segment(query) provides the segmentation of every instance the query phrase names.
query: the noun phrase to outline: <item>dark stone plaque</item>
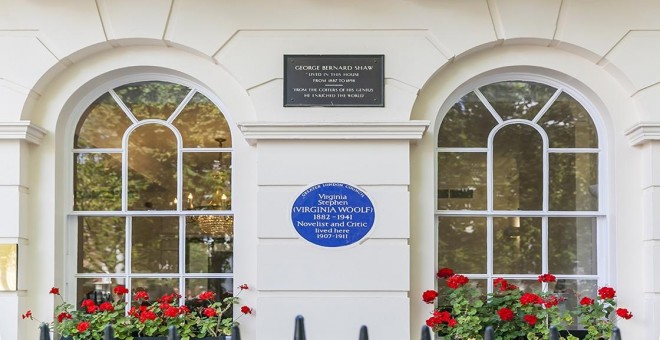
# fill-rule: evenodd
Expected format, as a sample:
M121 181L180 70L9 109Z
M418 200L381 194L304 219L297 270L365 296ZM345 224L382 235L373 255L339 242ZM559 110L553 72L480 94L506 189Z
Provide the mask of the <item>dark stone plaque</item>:
M312 106L365 107L384 107L384 55L284 55L284 107Z

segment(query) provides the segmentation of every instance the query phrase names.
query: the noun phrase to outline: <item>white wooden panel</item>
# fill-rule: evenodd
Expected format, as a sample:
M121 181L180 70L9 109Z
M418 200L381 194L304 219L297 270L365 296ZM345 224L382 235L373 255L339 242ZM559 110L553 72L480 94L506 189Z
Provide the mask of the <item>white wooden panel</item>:
M307 339L322 340L357 339L361 325L367 325L370 339L394 340L403 340L410 339L409 328L409 299L405 297L338 297L334 296L302 297L262 297L258 299L257 332L260 338L276 340L293 339L295 319L298 315L304 316L304 325Z
M307 185L319 182L334 182L357 183L361 185L407 185L409 181L409 141L329 141L302 140L298 141L260 141L258 147L258 185Z
M374 205L376 219L368 238L408 238L410 233L409 222L409 193L406 186L357 186L366 193ZM258 216L257 221L259 238L296 238L300 237L291 223L291 210L293 202L305 188L301 186L261 186L258 193Z
M643 238L645 240L660 240L660 186L656 187L651 187L644 189L642 194L643 214L643 231L644 229Z
M22 199L24 204L25 202L22 198L23 194L18 186L13 185L11 186L0 186L0 216L2 216L2 224L0 227L0 237L15 237L24 236L19 234L19 230L21 202ZM22 207L26 207L25 203Z
M327 290L404 291L409 290L409 247L406 241L367 240L363 243L339 249L319 247L301 239L301 240L285 240L260 243L258 247L258 286L260 290L296 290L319 291Z

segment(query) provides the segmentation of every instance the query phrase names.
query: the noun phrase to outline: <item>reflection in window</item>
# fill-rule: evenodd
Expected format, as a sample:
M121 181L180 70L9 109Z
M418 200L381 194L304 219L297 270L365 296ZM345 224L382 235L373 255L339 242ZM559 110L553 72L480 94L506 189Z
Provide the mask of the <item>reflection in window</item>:
M111 288L121 283L134 292L144 290L154 299L164 294L181 293L181 303L194 301L199 291L214 290L219 298L233 292L233 215L231 210L232 142L229 126L222 112L208 97L188 86L160 81L145 81L124 85L111 89L89 105L79 120L73 142L73 166L74 218L70 219L77 241L77 299L91 298L98 302L114 299Z
M503 277L521 287L533 286L538 275L549 272L557 276L558 282L545 288L567 296L562 308L575 308L575 293L593 292L603 274L598 271L598 254L603 251L599 248L598 231L602 224L598 198L600 153L596 126L585 107L562 89L535 82L515 80L485 85L466 94L448 110L438 130L437 181L438 266L451 268L474 279L486 279L489 291L494 278Z

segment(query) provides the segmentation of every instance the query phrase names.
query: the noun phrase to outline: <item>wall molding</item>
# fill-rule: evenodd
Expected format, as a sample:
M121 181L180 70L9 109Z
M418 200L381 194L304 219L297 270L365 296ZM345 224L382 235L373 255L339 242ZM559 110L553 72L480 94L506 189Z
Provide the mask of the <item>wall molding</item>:
M14 122L0 122L0 140L25 140L34 144L39 145L47 132L46 130L28 121L16 121Z
M660 141L660 122L640 122L625 131L624 133L629 139L630 144L634 146L642 145L648 142L655 141Z
M393 122L244 122L237 124L249 144L254 145L261 140L407 140L414 141L419 140L430 125L430 121L418 120L413 121Z

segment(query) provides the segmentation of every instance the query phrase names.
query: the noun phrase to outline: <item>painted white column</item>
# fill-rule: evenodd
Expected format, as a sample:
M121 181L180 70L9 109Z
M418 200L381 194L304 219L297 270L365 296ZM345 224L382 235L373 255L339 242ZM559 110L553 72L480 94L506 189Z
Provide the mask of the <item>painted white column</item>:
M29 190L28 175L30 150L34 145L38 145L45 134L44 130L26 121L0 122L0 157L2 164L0 168L0 215L2 219L0 226L0 244L18 244L18 275L16 291L0 291L0 339L22 339L22 327L20 316L28 308L25 302L27 293L26 288L27 280L31 278L26 277L27 265L26 256L29 248L28 219L30 212L28 208L27 197Z
M643 163L642 170L643 226L644 257L641 271L643 279L643 289L645 296L644 312L648 320L660 320L660 314L660 123L642 122L634 126L626 132L632 145L640 147L643 153L642 157ZM654 322L646 324L645 339L658 339L660 335L660 323Z
M410 321L410 193L410 142L421 138L429 123L425 121L405 121L407 122L295 123L254 122L239 124L246 140L257 148L257 238L257 278L258 304L257 335L261 338L284 339L293 337L294 317L304 315L307 336L316 340L356 339L361 326L366 324L371 338L410 340L408 325ZM367 239L363 242L344 247L326 248L310 243L298 235L290 219L293 201L307 186L326 182L340 182L360 187L372 201L375 211L375 222Z

